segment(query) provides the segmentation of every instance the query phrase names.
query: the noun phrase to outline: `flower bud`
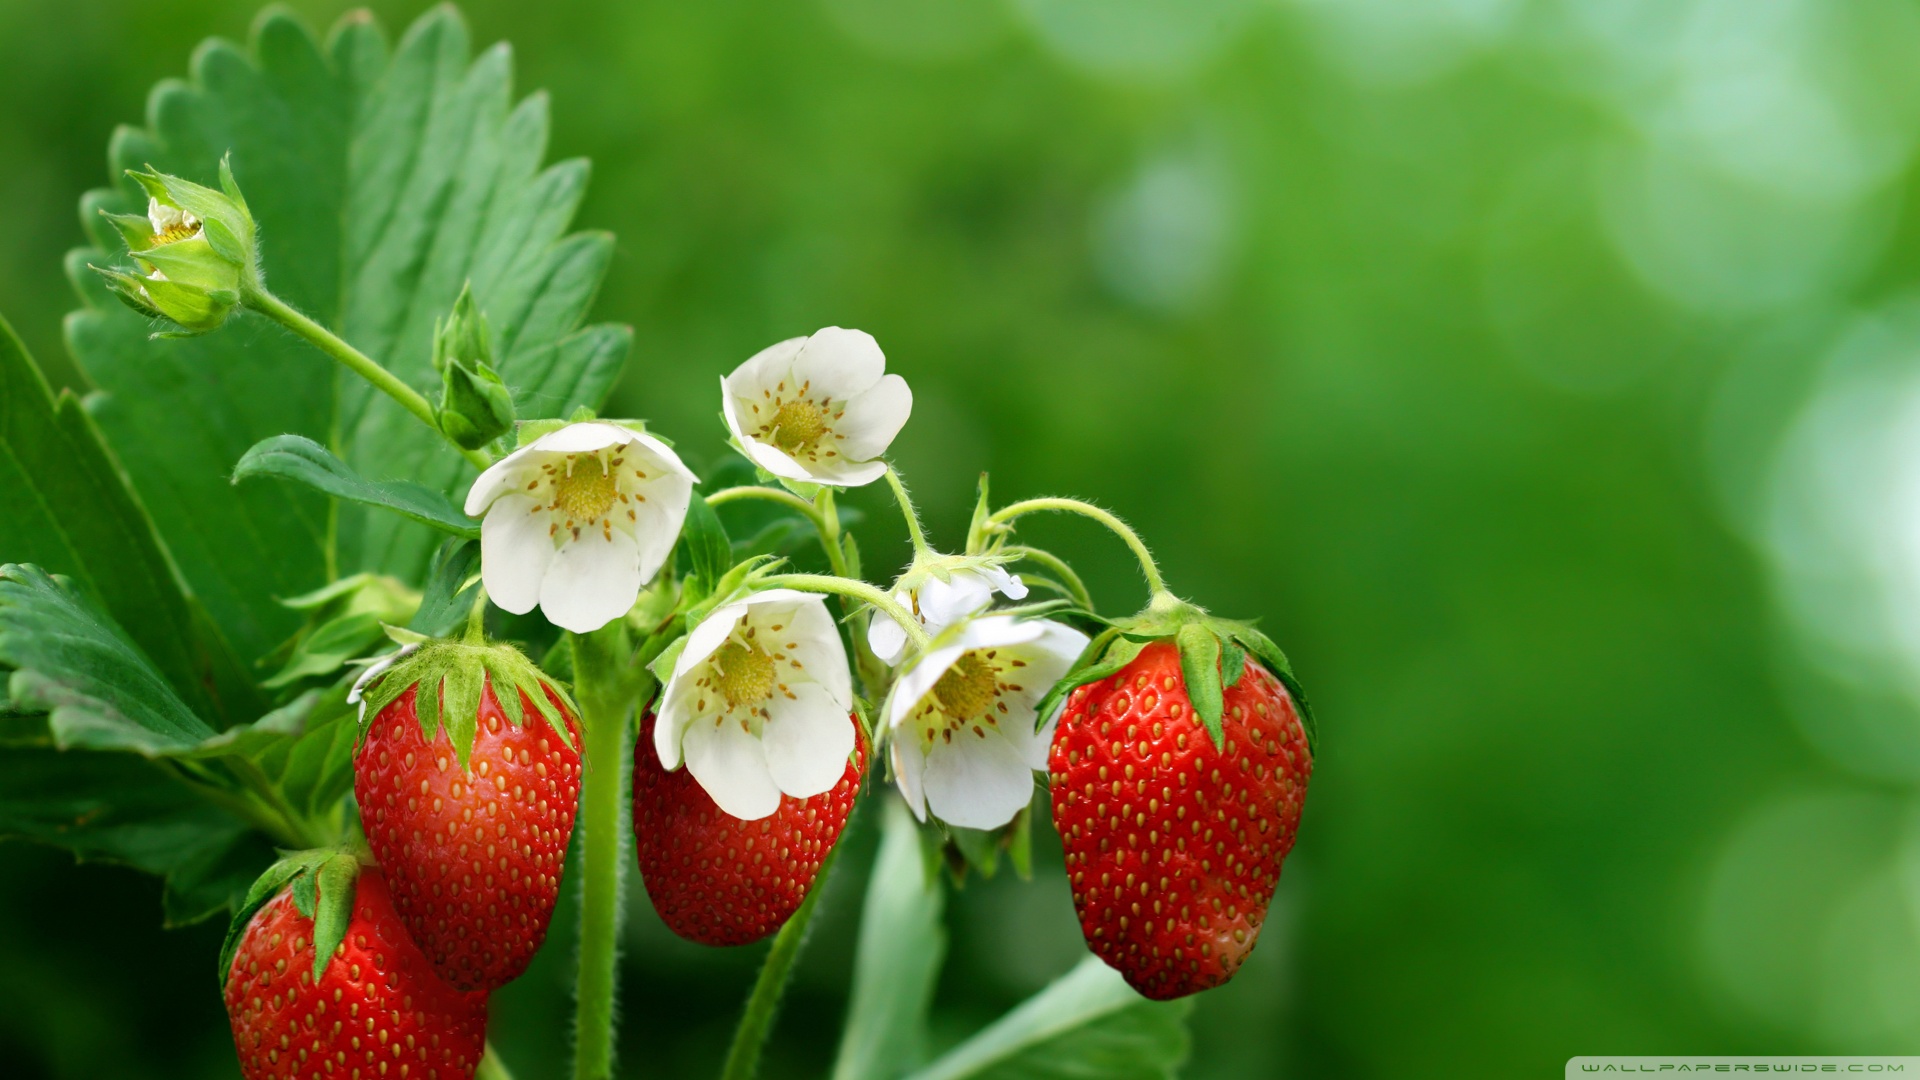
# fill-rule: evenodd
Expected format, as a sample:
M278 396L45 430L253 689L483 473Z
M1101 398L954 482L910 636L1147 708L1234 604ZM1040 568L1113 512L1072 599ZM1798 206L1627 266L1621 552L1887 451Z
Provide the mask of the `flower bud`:
M222 192L153 170L129 173L149 197L146 215L105 214L124 239L140 274L95 267L117 294L141 314L169 320L188 333L203 333L218 328L239 304L244 287L258 283L254 222L223 158L220 169Z
M515 410L511 394L492 366L492 347L485 319L472 299L470 283L463 291L449 316L437 324L434 338L433 365L442 377L442 395L437 412L440 425L446 435L464 449L479 449L513 429Z

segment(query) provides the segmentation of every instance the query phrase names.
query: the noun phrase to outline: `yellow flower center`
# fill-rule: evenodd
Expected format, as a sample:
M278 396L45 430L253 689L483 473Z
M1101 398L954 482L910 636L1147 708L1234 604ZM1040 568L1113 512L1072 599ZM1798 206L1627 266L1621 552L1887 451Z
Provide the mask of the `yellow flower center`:
M593 522L603 518L618 496L616 481L604 462L597 457L571 460L569 471L554 478L554 502L573 521Z
M781 405L772 421L772 441L781 449L789 453L815 446L827 429L827 419L819 406L805 399L795 399Z
M932 693L949 716L964 720L982 717L995 703L997 681L994 669L973 650L961 656L937 681Z
M775 661L757 645L730 640L716 652L712 662L718 673L715 684L730 706L736 708L766 700L773 691L775 679Z
M198 223L189 218L182 221L171 224L155 233L152 245L156 247L191 239L198 235L199 230Z

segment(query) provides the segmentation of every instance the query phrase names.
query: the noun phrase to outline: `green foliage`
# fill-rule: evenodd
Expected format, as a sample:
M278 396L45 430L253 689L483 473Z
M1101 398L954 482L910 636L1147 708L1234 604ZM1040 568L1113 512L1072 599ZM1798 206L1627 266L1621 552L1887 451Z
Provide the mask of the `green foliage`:
M458 511L443 493L406 480L368 481L318 443L299 435L280 435L264 440L249 449L233 468L233 482L259 477L272 477L301 484L325 494L366 506L380 508L460 538L477 539L481 532L478 523Z
M848 1011L831 1080L896 1080L926 1057L927 1017L946 951L945 892L937 868L924 857L918 825L901 800L882 796L882 841L868 884L861 921Z
M55 744L62 748L128 750L150 755L191 749L216 732L180 700L157 669L117 625L72 586L33 566L0 565L0 662L15 669L9 679L9 695L18 706L45 710Z
M184 589L141 506L130 492L91 420L71 393L52 394L39 370L5 322L0 319L0 550L3 561L32 562L81 582L146 652L172 689L207 717L228 722L258 712L264 700L250 685L232 651Z
M1171 1080L1188 1054L1189 1040L1183 1021L1193 1002L1153 1003L1138 996L1114 971L1090 956L1050 986L927 1067L912 1074L909 1080L1071 1080L1096 1076L1106 1080Z

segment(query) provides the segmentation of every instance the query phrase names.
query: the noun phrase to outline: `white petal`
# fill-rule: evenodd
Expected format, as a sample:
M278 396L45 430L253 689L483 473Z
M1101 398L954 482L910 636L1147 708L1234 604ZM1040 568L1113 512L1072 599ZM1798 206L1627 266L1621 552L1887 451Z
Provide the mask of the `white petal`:
M760 400L762 389L772 390L779 382L790 379L794 359L809 339L803 336L786 339L760 350L723 379L723 387L734 395L752 401Z
M1024 599L1028 594L1028 589L1019 576L1010 573L1000 567L988 567L982 571L995 590L1010 599L1017 600Z
M632 430L618 425L601 422L582 422L568 425L536 440L526 448L551 453L581 453L594 451L631 442L639 435Z
M512 494L500 498L490 507L482 524L482 577L491 601L502 609L514 614L524 614L532 610L539 600L543 580L555 555L555 548L549 533L551 522L547 514L534 512L540 505L531 496Z
M827 609L824 597L817 594L798 594L803 598L791 610L785 630L781 631L779 644L783 647L791 643L795 647L785 651L804 666L806 677L825 690L843 713L851 709L853 700L850 670L843 643L833 616Z
M730 636L735 626L747 614L748 606L743 603L733 603L713 611L690 631L686 645L676 662L671 682L675 683L713 655Z
M909 418L912 410L912 394L905 380L897 374L887 374L870 389L851 399L836 427L841 455L856 461L876 458L883 454Z
M887 707L887 723L890 728L899 728L946 671L955 663L966 650L963 644L955 644L930 651L900 677L889 696Z
M645 480L629 472L620 479L622 493L645 497L628 505L635 517L628 523L636 542L639 570L643 583L653 578L665 561L682 529L696 479L671 449L642 434L628 450L634 460L624 460L621 470L632 469L647 473Z
M950 573L950 580L944 582L935 577L928 578L919 589L919 612L930 634L934 634L987 607L992 601L993 589L987 578L970 570L958 570Z
M540 603L543 614L555 625L577 633L591 632L622 616L633 607L643 583L639 566L639 553L635 540L624 532L614 531L608 537L597 531L583 530L579 538L566 541L552 560L540 590Z
M735 433L748 457L758 465L777 477L804 482L820 482L813 472L773 445L762 442L742 432Z
M776 692L767 705L770 717L764 724L761 738L769 772L777 786L787 795L805 799L833 789L843 776L855 743L854 726L847 709L832 698L822 686L803 683L790 686L793 700Z
M895 737L890 744L890 757L896 784L916 818L922 822L926 821L926 807L924 791L924 776L926 760L918 739Z
M654 729L655 748L663 768L670 771L678 768L682 761L682 742L686 729L698 719L693 708L693 686L671 680L662 695Z
M906 631L893 618L875 610L872 614L868 634L868 646L875 656L890 665L896 663L904 652L907 641ZM898 590L891 597L902 606L911 610L912 597L906 590Z
M464 512L471 517L481 516L495 500L510 491L521 489L532 476L526 475L530 470L536 476L538 463L533 447L525 447L511 453L482 472L472 485L464 505Z
M826 327L810 335L793 359L793 375L809 386L809 394L816 398L824 397L833 401L848 401L867 391L880 381L885 369L885 357L873 337L863 331Z
M1043 620L1020 620L1013 616L1003 615L989 615L972 620L966 624L956 644L965 649L986 648L999 648L1036 641L1046 633L1047 622Z
M720 722L704 721L691 725L684 734L683 747L687 768L719 807L734 817L746 820L757 820L771 815L779 808L781 793L770 775L761 742L743 729L737 721L728 719Z
M824 462L814 465L803 479L811 482L829 486L848 488L864 486L880 479L887 471L886 462L877 460L855 464L836 458L832 463Z
M968 728L951 742L936 741L928 752L924 780L926 798L931 812L950 824L977 829L991 829L1007 823L1030 802L1033 789L1032 770L1013 745L991 728L983 728L984 736L974 736Z

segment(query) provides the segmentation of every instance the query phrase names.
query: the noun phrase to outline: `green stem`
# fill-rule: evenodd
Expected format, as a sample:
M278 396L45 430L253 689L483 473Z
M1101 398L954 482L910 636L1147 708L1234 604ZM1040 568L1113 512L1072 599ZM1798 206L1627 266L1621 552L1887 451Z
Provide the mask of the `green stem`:
M924 555L929 551L915 507L900 477L895 469L889 466L885 474L904 516L910 539L916 556Z
M496 1050L489 1041L485 1047L485 1052L474 1076L474 1080L513 1080L512 1075L501 1060Z
M1089 591L1080 577L1064 560L1046 550L1027 546L1016 546L1004 549L1005 553L1014 556L1015 561L1024 560L1035 562L1049 570L1059 577L1073 599L1088 611L1095 611L1095 606Z
M576 683L586 754L581 807L583 895L576 995L575 1079L608 1080L613 1076L615 1033L614 1023L618 936L621 923L622 881L626 860L622 847L628 824L624 784L630 770L626 741L630 700L622 691L624 682L614 646L621 635L618 622L608 631L572 636Z
M764 1046L777 1013L779 1003L805 941L809 923L835 860L837 845L824 860L808 895L776 936L760 971L729 1049L720 1080L751 1080L756 1075Z
M484 622L488 599L485 587L482 585L476 589L476 595L468 616L465 639L468 644L481 645L485 643Z
M777 503L799 511L815 524L816 528L824 532L817 509L814 504L784 489L754 485L748 485L722 489L706 496L706 503L715 507L743 499L761 499Z
M321 325L262 288L254 287L246 290L243 300L247 306L276 321L367 381L405 408L437 434L443 434L432 406L427 399L391 372ZM449 441L468 461L483 470L493 463L484 453L459 447Z
M822 487L814 504L816 512L816 524L819 529L823 546L833 573L842 578L852 578L847 566L833 489L829 487Z
M924 628L912 614L881 590L865 582L843 577L807 574L778 574L762 579L765 585L841 596L867 604L894 619L904 630L917 648L924 649L930 644L930 639Z
M1135 531L1115 515L1089 503L1069 498L1049 497L1021 501L1003 508L988 519L990 525L1003 525L1027 513L1050 511L1076 513L1101 523L1120 537L1131 549L1139 562L1151 595L1156 599L1167 592L1162 576L1145 544Z

